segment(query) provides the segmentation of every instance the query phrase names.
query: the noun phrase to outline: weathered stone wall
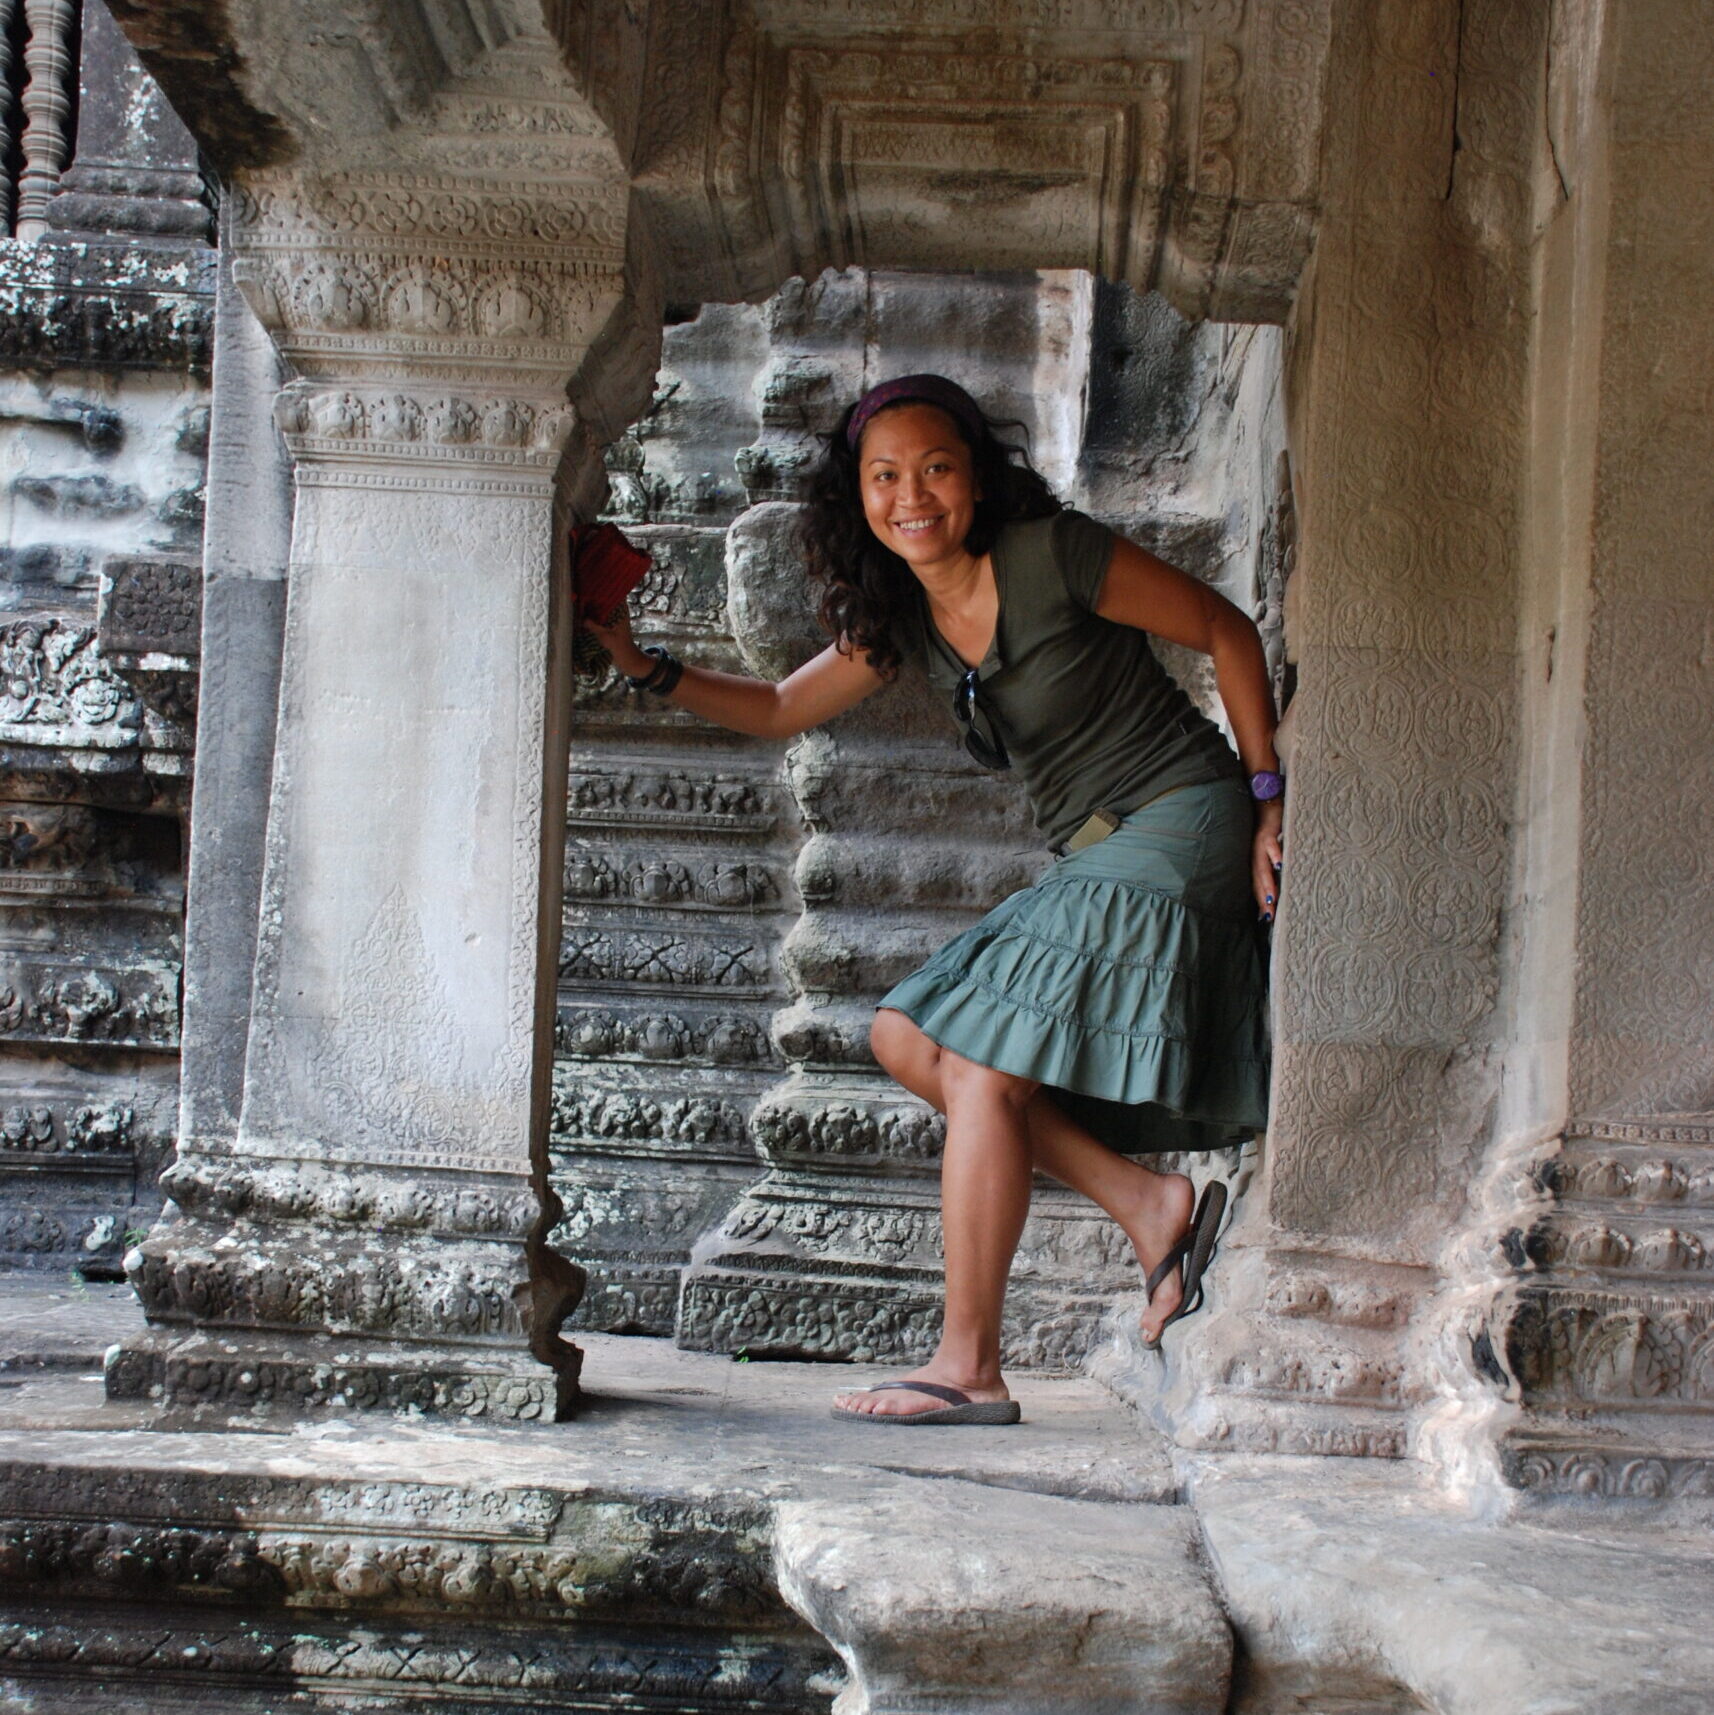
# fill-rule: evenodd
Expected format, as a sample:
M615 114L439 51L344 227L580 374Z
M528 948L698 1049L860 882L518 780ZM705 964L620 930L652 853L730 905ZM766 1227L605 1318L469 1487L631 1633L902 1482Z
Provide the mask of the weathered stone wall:
M1016 789L967 762L949 717L910 678L859 710L784 749L732 736L607 685L588 694L574 747L555 1141L556 1181L569 1213L558 1241L593 1274L581 1319L597 1327L673 1332L689 1344L764 1354L906 1357L931 1338L938 1316L937 1119L878 1072L866 1047L876 997L1046 861ZM660 565L637 604L640 627L703 663L780 677L821 646L793 539L798 474L846 402L882 375L933 366L964 379L997 415L1023 423L1037 461L1064 496L1211 580L1277 631L1283 553L1278 338L1273 330L1192 328L1161 301L1070 274L969 277L849 272L793 283L757 309L713 307L667 333L655 408L612 452L613 511ZM1015 1363L1075 1362L1111 1296L1136 1284L1122 1236L1086 1205L1045 1186L1020 1259L1007 1345ZM1188 654L1174 660L1210 701L1212 680Z
M0 1265L114 1274L124 1248L159 1207L156 1180L175 1133L186 818L194 721L204 469L208 433L209 225L192 143L97 0L82 16L80 73L67 59L70 17L32 10L24 187L17 237L0 237ZM67 136L48 149L43 126L71 111L71 84L78 85L76 153L61 179Z

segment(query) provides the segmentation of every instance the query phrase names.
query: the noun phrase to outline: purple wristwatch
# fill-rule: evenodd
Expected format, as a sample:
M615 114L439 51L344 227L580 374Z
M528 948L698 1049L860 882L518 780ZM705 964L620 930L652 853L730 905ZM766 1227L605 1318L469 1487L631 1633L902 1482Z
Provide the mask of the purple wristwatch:
M1250 775L1250 791L1252 798L1258 801L1271 801L1283 796L1285 781L1283 775L1277 771L1263 770Z

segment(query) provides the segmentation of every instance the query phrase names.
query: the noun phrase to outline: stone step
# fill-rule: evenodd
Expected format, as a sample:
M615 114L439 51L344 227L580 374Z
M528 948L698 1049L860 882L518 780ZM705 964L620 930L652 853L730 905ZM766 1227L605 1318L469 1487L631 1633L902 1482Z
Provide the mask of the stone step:
M1187 1485L1243 1663L1233 1708L1244 1712L1349 1711L1377 1715L1707 1715L1714 1646L1707 1620L1714 1593L1704 1533L1638 1528L1607 1511L1579 1510L1571 1519L1482 1520L1447 1502L1408 1465L1344 1460L1245 1459L1197 1455L1185 1463Z
M1224 1711L1232 1669L1232 1642L1224 1614L1200 1564L1195 1519L1182 1507L1119 1507L1015 1493L997 1494L962 1481L862 1489L785 1502L775 1516L775 1571L781 1593L839 1651L850 1677L836 1715L926 1715L930 1712L1004 1710L1013 1715L1133 1715Z
M1232 1649L1162 1445L1087 1380L1025 1380L1023 1422L1007 1429L910 1429L831 1420L830 1395L885 1372L734 1363L649 1341L590 1336L587 1411L579 1423L523 1425L361 1415L167 1429L146 1402L103 1402L95 1382L45 1376L0 1391L0 1705L93 1711L98 1687L123 1680L136 1706L175 1712L218 1706L257 1715L305 1695L333 1708L400 1699L458 1711L638 1709L824 1715L836 1690L840 1715L975 1709L1215 1715L1224 1706Z

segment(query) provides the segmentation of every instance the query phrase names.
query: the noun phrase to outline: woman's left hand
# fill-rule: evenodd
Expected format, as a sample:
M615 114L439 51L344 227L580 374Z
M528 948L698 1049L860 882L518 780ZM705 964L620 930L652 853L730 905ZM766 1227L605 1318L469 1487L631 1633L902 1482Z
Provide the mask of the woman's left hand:
M1282 832L1283 805L1279 798L1255 803L1255 829L1252 848L1252 878L1255 895L1263 921L1272 923L1277 909L1283 860Z

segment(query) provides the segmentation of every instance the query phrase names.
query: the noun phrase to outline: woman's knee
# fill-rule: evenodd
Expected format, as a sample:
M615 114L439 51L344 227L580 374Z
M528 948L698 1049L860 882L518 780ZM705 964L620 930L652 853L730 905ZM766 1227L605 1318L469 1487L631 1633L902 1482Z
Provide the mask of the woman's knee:
M897 1076L900 1070L916 1066L923 1058L926 1050L932 1058L939 1055L938 1047L929 1040L915 1023L903 1014L890 1008L881 1008L875 1013L870 1032L870 1046L873 1056L883 1069Z
M1000 1101L1020 1111L1027 1106L1041 1087L1039 1081L1015 1076L969 1060L949 1050L943 1050L941 1058L941 1076L948 1103L966 1100Z

